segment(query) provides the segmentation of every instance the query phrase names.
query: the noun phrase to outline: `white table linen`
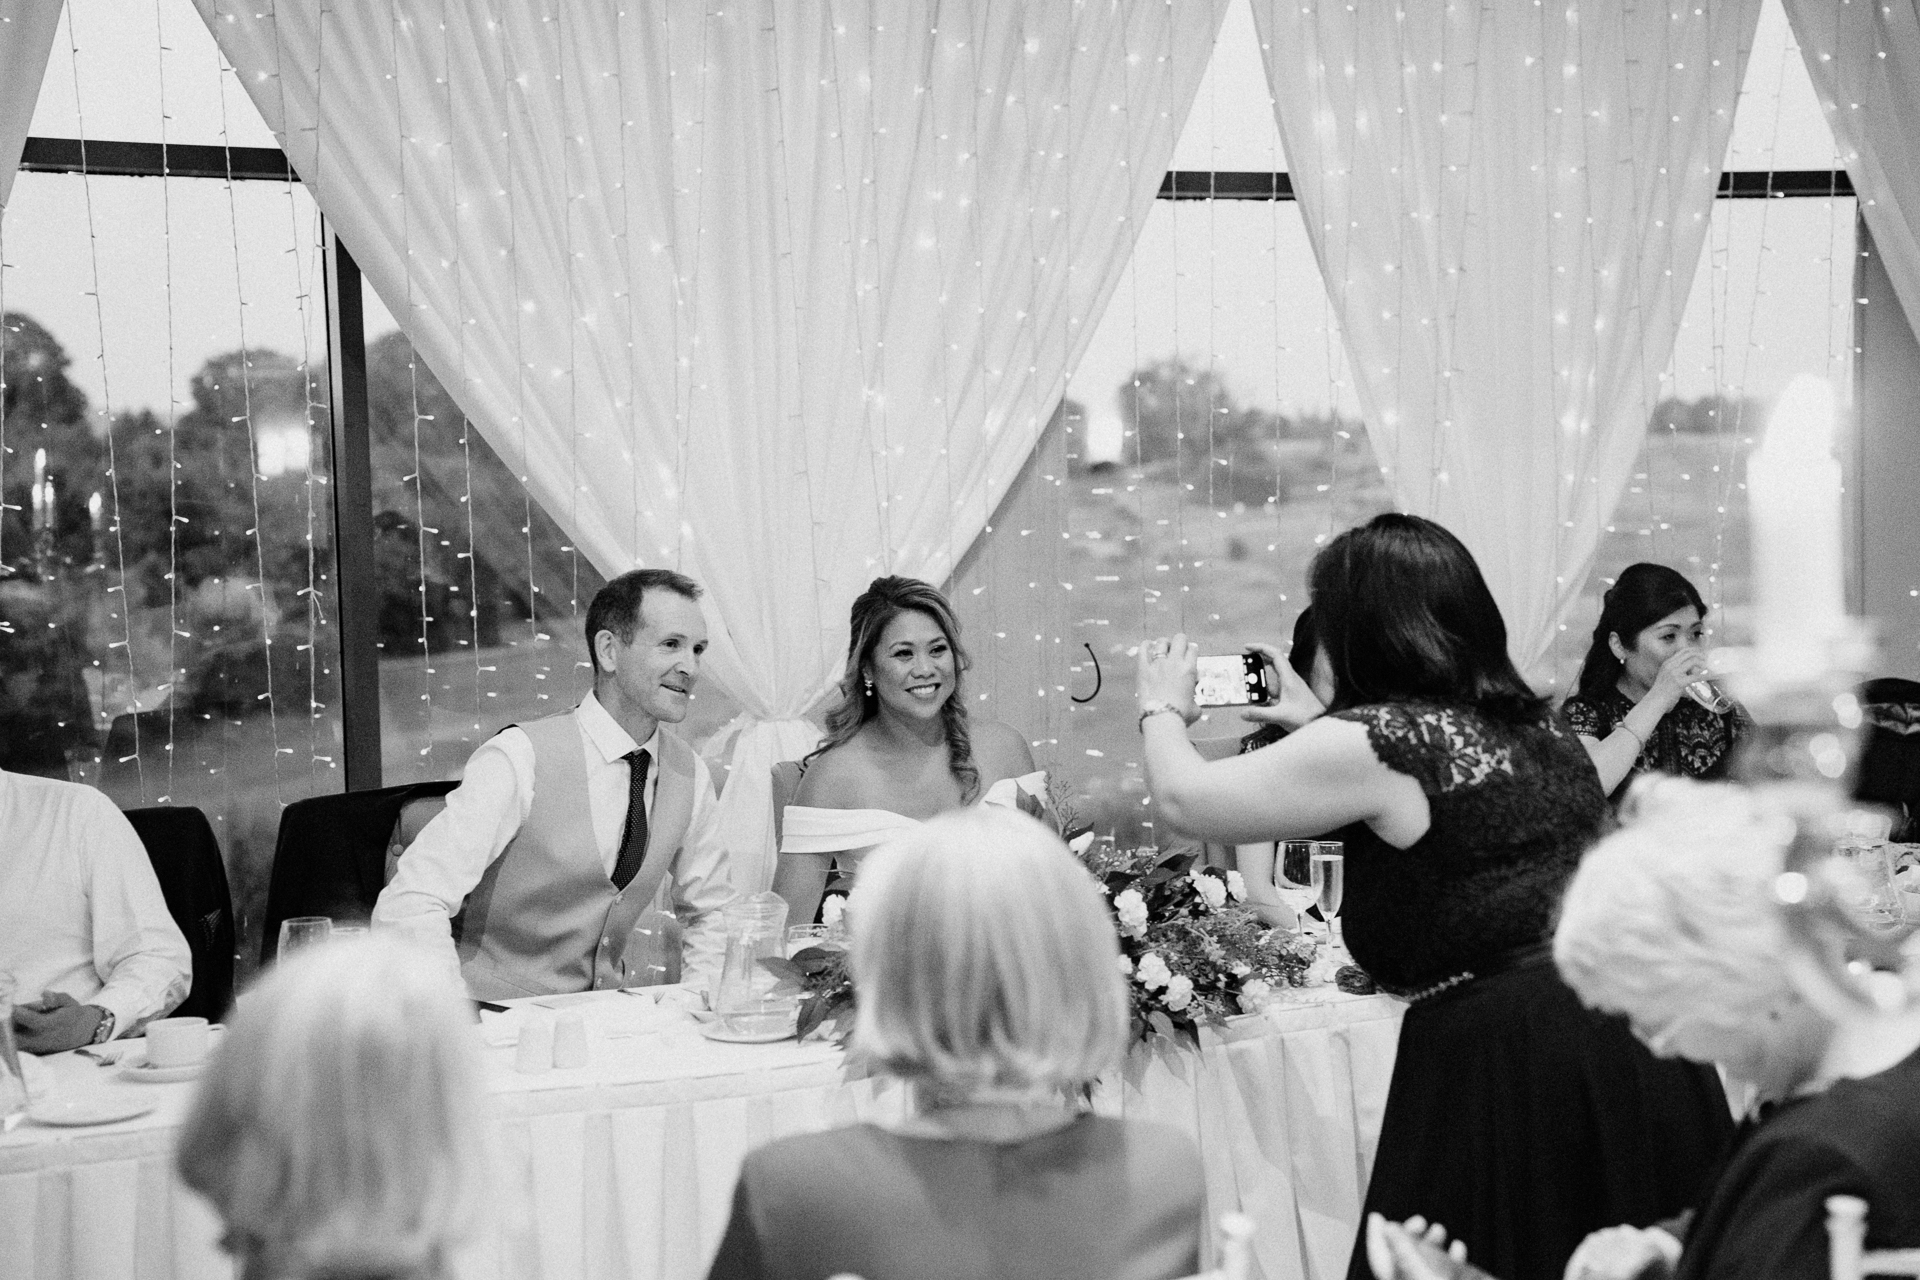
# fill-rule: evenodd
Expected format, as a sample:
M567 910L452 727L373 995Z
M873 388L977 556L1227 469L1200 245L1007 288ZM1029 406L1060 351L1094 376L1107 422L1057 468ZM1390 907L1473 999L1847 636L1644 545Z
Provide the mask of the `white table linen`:
M904 1091L890 1081L844 1079L840 1051L823 1045L733 1045L705 1041L678 1015L631 996L594 992L574 999L588 1022L592 1056L588 1067L523 1075L512 1070L516 1023L545 1009L490 1016L482 1029L495 1105L499 1174L488 1232L461 1261L468 1278L540 1277L544 1280L699 1280L723 1231L739 1166L748 1149L780 1136L898 1114ZM1262 1276L1330 1280L1343 1274L1380 1125L1402 1006L1387 998L1318 993L1208 1034L1205 1049L1136 1051L1121 1078L1103 1085L1094 1102L1104 1112L1154 1118L1192 1132L1202 1148L1209 1216L1242 1206L1256 1218L1255 1255ZM56 1091L152 1097L157 1109L145 1117L92 1129L55 1129L26 1124L0 1140L0 1280L226 1280L234 1269L217 1248L218 1226L207 1206L173 1180L169 1159L193 1086L134 1084L72 1055L52 1057Z

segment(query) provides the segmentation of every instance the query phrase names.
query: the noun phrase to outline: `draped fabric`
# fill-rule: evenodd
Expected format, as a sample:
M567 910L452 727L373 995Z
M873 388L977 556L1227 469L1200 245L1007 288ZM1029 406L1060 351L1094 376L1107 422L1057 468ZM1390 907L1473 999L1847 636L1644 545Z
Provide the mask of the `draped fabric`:
M1833 0L1784 0L1787 16L1870 232L1910 326L1920 333L1920 155L1915 155L1913 139L1920 134L1920 7L1910 0L1887 3L1837 3Z
M0 211L6 205L28 133L63 7L61 0L0 0Z
M225 54L367 277L470 419L603 574L660 564L690 572L707 587L711 674L743 707L722 809L740 863L771 847L770 764L808 750L817 733L802 717L839 674L849 602L878 573L947 578L1042 431L1125 263L1207 62L1226 1L1111 0L1039 6L1003 0L747 0L746 4L342 0L326 5L194 0ZM768 858L735 873L746 892L770 882Z
M1293 186L1346 343L1371 441L1400 508L1444 523L1473 550L1506 617L1514 660L1529 674L1538 670L1580 589L1640 446L1698 263L1758 13L1758 0L1699 5L1697 0L1490 0L1482 4L1306 5L1291 0L1254 0L1254 12Z

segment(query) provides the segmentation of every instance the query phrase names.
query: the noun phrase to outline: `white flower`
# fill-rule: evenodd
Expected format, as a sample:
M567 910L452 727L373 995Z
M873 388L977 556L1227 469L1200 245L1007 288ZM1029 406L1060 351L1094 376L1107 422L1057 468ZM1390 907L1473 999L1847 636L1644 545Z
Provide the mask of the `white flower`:
M1241 989L1239 999L1242 1009L1247 1012L1256 1012L1272 995L1272 989L1269 983L1262 979L1255 978L1244 984Z
M1246 897L1246 887L1244 877L1241 872L1235 869L1228 869L1226 873L1228 892L1234 901L1244 901Z
M1212 910L1219 910L1225 906L1228 895L1227 887L1217 878L1197 869L1189 872L1189 877L1197 890Z
M1172 972L1164 959L1155 952L1149 952L1140 959L1136 968L1136 979L1149 990L1167 986L1173 978Z
M1134 971L1134 967L1130 959L1124 953L1118 956L1118 966L1121 973L1126 976L1132 976Z
M1244 961L1236 961L1230 968L1235 977L1244 977L1252 971L1252 966Z
M846 896L834 893L823 900L821 914L822 923L831 926L841 923L846 909Z
M1114 908L1123 931L1132 936L1138 937L1144 934L1147 922L1147 909L1143 897L1137 890L1129 888L1113 898Z
M1088 831L1068 842L1068 849L1077 856L1083 855L1091 846L1095 838L1095 832Z
M1184 1011L1191 1003L1193 996L1193 983L1184 975L1174 975L1168 982L1165 1003L1172 1012Z

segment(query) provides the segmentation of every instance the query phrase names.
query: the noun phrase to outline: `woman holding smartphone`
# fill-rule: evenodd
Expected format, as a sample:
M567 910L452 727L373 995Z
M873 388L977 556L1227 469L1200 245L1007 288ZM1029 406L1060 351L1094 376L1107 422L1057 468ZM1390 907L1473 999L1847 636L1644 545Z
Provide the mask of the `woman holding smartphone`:
M1606 594L1574 695L1563 704L1563 716L1586 748L1610 800L1617 805L1633 779L1645 771L1706 779L1724 777L1735 745L1750 725L1744 713L1708 682L1703 648L1705 608L1701 595L1684 576L1667 566L1639 562L1624 569Z

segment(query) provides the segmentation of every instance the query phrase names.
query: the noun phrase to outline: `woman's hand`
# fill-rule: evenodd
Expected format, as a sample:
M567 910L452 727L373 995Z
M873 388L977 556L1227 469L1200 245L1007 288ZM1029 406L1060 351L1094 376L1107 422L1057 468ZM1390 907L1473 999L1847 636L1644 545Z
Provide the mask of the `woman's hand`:
M1565 1280L1663 1280L1672 1275L1679 1251L1678 1242L1664 1231L1654 1228L1645 1229L1622 1225L1597 1231L1587 1236L1570 1258L1564 1273Z
M1278 689L1278 696L1266 704L1249 706L1242 713L1243 718L1251 722L1277 724L1290 732L1322 714L1326 708L1309 686L1291 667L1277 648L1269 644L1255 642L1248 645L1248 649L1261 655L1269 672L1269 687Z
M1663 714L1674 706L1685 694L1686 686L1709 675L1709 670L1705 654L1698 649L1686 648L1676 652L1665 661L1643 701L1660 700L1655 704L1661 707Z
M1465 1246L1458 1240L1448 1244L1446 1231L1438 1224L1427 1224L1418 1216L1409 1219L1403 1224L1393 1224L1376 1213L1367 1215L1365 1245L1370 1267L1377 1280L1451 1280L1484 1274L1467 1265ZM1423 1241L1436 1251L1430 1255L1423 1255L1415 1241Z
M1200 716L1194 703L1198 650L1182 633L1171 638L1144 642L1139 648L1136 696L1137 708L1143 711L1156 704L1170 705L1178 710L1184 722L1190 725Z

